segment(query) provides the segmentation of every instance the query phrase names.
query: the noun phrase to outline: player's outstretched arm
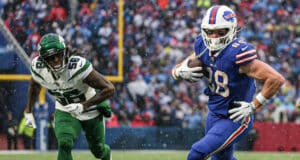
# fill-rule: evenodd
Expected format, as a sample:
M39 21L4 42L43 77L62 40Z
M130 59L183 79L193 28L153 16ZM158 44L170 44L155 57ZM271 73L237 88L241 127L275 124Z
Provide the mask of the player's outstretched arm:
M269 65L261 61L256 59L257 60L254 60L248 64L240 67L240 73L244 73L253 78L264 83L261 91L256 97L253 101L253 105L254 104L256 108L258 108L262 105L270 98L278 92L280 88L283 84L285 80L283 76Z
M25 110L25 113L31 113L35 102L36 102L38 96L41 90L41 85L35 81L31 78L30 80L28 92L27 98L27 102Z
M111 97L114 95L115 91L114 85L101 74L95 70L93 70L84 80L84 82L93 88L98 89L100 89L100 92L97 92L95 96L84 102L82 104L84 108L85 109L91 106L98 104Z
M41 85L40 84L36 82L31 78L29 86L28 94L27 98L27 102L26 107L24 112L25 120L25 125L30 126L28 127L36 128L36 125L33 114L32 113L32 109L36 101L41 89Z

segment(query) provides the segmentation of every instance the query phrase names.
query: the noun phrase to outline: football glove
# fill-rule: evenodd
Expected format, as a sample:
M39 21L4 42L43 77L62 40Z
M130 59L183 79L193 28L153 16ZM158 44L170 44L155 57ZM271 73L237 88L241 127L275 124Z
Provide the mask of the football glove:
M194 67L192 68L188 67L188 63L189 59L187 59L183 61L182 64L177 67L174 68L172 72L174 78L178 77L182 79L186 80L190 82L196 82L200 80L203 76L202 70L204 69L201 67Z
M76 117L82 113L84 109L82 104L80 103L73 103L71 104L65 106L65 107L68 113L69 112L72 116Z
M36 125L34 117L32 113L24 113L25 119L25 125L32 128L36 128Z
M104 117L109 118L113 115L112 114L111 106L110 106L108 101L107 100L102 102L97 106L98 111L104 116Z
M256 109L253 103L250 103L242 101L235 101L234 100L233 105L237 107L237 108L230 109L228 113L230 114L230 117L229 118L233 120L235 122L242 120L242 124L246 118L252 114L255 113L255 109Z

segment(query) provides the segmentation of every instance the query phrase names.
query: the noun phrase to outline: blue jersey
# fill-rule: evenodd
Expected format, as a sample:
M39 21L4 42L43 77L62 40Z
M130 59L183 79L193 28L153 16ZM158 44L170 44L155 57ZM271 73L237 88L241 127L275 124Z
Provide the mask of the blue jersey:
M252 61L257 58L256 51L254 47L250 44L243 41L239 39L235 39L229 44L222 51L218 52L213 55L205 45L202 36L199 36L196 41L194 48L196 56L205 64L209 73L208 81L210 85L205 89L205 94L209 96L208 107L210 111L218 115L227 117L228 111L230 107L231 102L236 101L242 101L251 102L255 91L255 84L254 79L244 74L239 73L239 67Z

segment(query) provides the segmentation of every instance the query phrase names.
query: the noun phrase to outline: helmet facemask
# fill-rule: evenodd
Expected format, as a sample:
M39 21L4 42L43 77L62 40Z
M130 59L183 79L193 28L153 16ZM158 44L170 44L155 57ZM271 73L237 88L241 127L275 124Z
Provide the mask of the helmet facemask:
M49 69L53 72L62 72L66 66L68 61L67 50L67 48L63 49L57 49L53 48L46 51L47 52L48 52L47 56L42 56L40 57L43 62L47 67ZM55 61L59 61L59 64L58 62L56 63ZM57 59L59 60L54 60Z
M207 30L211 30L210 29L202 28L201 31L202 35L204 39L204 42L207 47L208 48L212 51L217 51L221 50L227 46L235 37L236 33L236 28L228 29L230 28L220 28L228 30L226 34L226 35L219 37L213 38L212 36L210 39L208 32L207 34ZM220 30L219 29L215 29L218 30Z

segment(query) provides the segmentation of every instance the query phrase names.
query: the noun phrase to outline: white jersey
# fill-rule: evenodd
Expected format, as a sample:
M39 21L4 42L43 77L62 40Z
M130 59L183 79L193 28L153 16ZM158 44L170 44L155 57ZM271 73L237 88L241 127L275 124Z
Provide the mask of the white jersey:
M65 69L60 73L55 74L49 70L39 58L40 57L36 57L32 60L31 67L31 74L34 80L47 89L50 94L54 96L56 101L55 106L56 109L67 112L65 106L72 103L77 103L85 101L93 97L96 93L95 89L89 86L82 81L92 72L93 68L90 62L84 58L77 56L71 56L67 65ZM96 109L92 111L83 113L75 118L81 120L86 120L94 118L100 114ZM89 108L95 107L94 105Z

